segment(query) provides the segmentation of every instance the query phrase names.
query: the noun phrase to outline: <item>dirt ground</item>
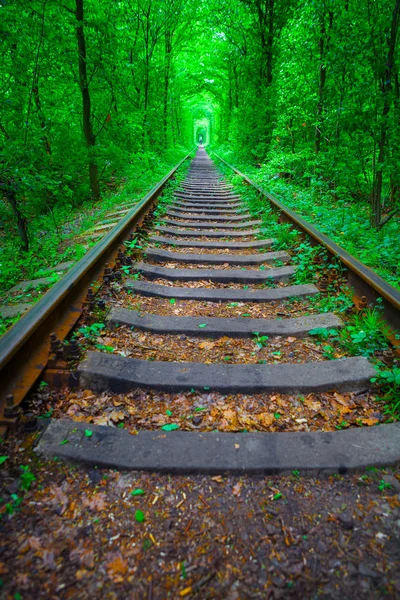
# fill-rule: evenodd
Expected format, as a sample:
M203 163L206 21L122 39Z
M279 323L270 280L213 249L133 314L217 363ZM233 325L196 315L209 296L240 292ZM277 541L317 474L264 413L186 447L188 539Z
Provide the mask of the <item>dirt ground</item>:
M99 598L160 600L184 598L234 600L248 599L313 598L367 599L400 597L400 470L371 469L356 474L309 477L297 471L285 476L182 476L90 469L66 465L58 461L40 462L20 431L1 443L1 455L8 456L0 467L0 572L2 600Z

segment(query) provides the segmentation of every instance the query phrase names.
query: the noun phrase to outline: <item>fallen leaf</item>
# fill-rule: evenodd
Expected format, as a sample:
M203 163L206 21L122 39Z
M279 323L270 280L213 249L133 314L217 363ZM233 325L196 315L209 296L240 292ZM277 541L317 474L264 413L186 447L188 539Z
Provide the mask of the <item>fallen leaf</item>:
M137 488L139 489L136 489L132 491L131 490L131 495L133 496L137 496L145 494L145 491L143 489Z
M145 517L144 513L140 510L136 510L135 515L135 520L140 523L141 523L145 521Z
M238 497L241 495L242 484L243 485L240 481L233 486L232 490L233 496L234 494L237 498Z
M118 583L122 583L126 574L128 570L128 564L126 560L122 558L121 554L117 554L112 560L107 563L107 569L109 577L113 579L114 582Z
M86 506L92 510L94 510L98 512L100 512L106 508L105 497L106 499L106 494L104 493L100 493L95 495L90 499L84 498L83 501L83 505Z
M210 350L215 347L215 342L207 341L205 341L199 344L199 348L202 349Z
M167 424L161 427L162 430L167 431L171 431L180 429L180 427L178 424L174 423L169 423L171 424Z
M270 427L275 420L274 414L272 413L262 413L258 415L257 414L257 419L261 426L266 428Z
M364 418L360 421L365 425L372 426L378 423L379 421L379 419L375 418Z

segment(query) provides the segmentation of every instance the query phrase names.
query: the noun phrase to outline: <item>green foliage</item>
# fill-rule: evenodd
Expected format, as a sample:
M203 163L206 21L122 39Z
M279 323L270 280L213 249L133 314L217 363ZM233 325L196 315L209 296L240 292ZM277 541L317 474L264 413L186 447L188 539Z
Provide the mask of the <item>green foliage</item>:
M387 327L383 321L380 311L376 309L367 309L360 314L353 315L341 333L340 338L340 342L343 348L351 354L369 357L388 348L389 345L386 337L389 333Z
M377 367L377 376L370 381L376 383L384 396L377 399L385 402L384 413L389 416L391 420L398 420L400 417L400 367L395 367L391 369L382 369Z
M88 325L80 328L79 327L78 332L82 334L85 339L92 342L96 340L100 334L103 329L105 329L105 324L103 323L93 323L92 325Z
M21 469L20 482L20 489L28 492L31 487L32 483L36 481L36 476L31 472L30 467L29 465L23 465L19 468Z
M266 335L262 335L258 332L253 332L253 334L255 337L256 345L261 349L267 345L269 337Z

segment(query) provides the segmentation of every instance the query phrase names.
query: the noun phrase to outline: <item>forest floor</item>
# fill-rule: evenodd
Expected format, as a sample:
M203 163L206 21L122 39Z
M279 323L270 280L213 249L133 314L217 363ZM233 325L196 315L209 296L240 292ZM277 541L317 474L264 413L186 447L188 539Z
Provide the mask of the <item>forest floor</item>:
M30 438L19 429L1 444L1 453L8 457L0 467L1 506L0 511L0 596L3 600L100 598L109 599L141 598L146 599L185 598L233 600L248 598L330 598L347 599L398 598L400 594L400 470L374 468L355 474L310 477L298 471L282 476L173 476L164 474L91 469L69 466L59 461L41 462L32 450Z

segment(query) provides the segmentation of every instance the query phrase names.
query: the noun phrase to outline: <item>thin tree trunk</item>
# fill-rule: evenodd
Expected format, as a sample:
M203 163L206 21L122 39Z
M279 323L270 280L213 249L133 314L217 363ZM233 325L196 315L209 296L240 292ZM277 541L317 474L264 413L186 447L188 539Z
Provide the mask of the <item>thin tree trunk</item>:
M172 50L171 41L171 34L168 28L165 32L165 54L164 77L164 95L163 118L163 124L164 146L166 149L168 145L167 140L168 113L168 100L169 84L171 61L171 54Z
M4 194L5 197L10 204L15 217L16 216L18 233L22 242L22 250L26 252L29 250L29 243L27 221L26 217L22 213L19 208L15 190L11 189L7 185Z
M46 133L44 133L46 128L46 124L44 116L42 110L39 92L38 81L38 76L32 88L32 91L35 103L38 113L39 122L43 133L42 138L43 145L48 156L52 155L50 140Z
M83 0L76 0L76 17L77 23L76 30L78 45L79 67L79 83L82 97L83 127L86 143L89 153L89 171L90 185L93 197L96 199L100 199L100 189L98 167L94 155L94 150L96 142L96 138L93 131L93 125L91 115L91 103L89 87L87 75L87 63L86 44L84 32L84 9Z
M317 121L315 133L315 153L318 154L320 150L321 140L321 125L323 110L323 96L326 80L326 68L324 62L325 36L326 32L325 19L325 15L322 14L320 29L319 50L320 65L319 70L318 102L317 107L316 121Z
M385 223L381 223L382 199L383 175L383 167L384 163L388 129L387 118L390 111L391 103L392 79L395 72L394 65L394 58L399 21L400 9L400 0L396 0L392 15L390 37L388 40L388 51L386 63L381 85L383 100L382 123L378 145L379 150L374 181L371 197L371 213L370 220L372 227L378 228Z
M266 76L267 86L271 85L273 80L273 71L272 73L273 65L273 52L274 30L274 0L269 0L268 23L267 50L266 48L267 55Z

